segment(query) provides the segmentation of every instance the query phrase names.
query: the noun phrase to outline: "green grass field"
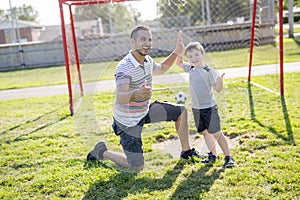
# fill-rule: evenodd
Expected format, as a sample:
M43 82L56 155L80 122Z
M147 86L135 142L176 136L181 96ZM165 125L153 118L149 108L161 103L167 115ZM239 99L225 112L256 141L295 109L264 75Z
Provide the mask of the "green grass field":
M224 91L216 95L222 120L222 128L229 141L234 141L237 145L231 149L237 164L235 168L225 170L222 168L224 156L220 154L221 159L211 166L173 158L152 146L160 141L177 138L173 123L164 122L144 126L143 138L146 166L143 171L134 172L123 169L106 160L95 164L85 162L87 154L98 140L105 140L110 149L121 151L119 137L115 136L111 128L114 91L86 94L75 116L69 115L68 95L7 100L0 100L0 199L26 199L30 200L51 199L101 199L105 200L128 199L179 199L300 199L300 94L300 73L285 73L285 96L281 97L275 94L245 82L245 78L225 79ZM0 72L0 90L6 89L61 84L66 84L65 68L61 66L5 72ZM218 69L232 67L248 66L248 48L219 52L208 52L208 60ZM82 65L82 71L85 82L100 80L113 79L113 72L117 62L107 62L94 64ZM254 65L270 64L279 62L278 52L274 46L266 45L255 48ZM187 85L183 84L180 88L175 85L156 85L153 94L153 99L173 101L176 92L182 90L188 93ZM285 62L300 62L300 38L290 39L284 38ZM252 81L267 87L276 92L279 91L279 74L273 75L253 77ZM196 135L191 115L189 121L192 136ZM173 67L168 73L181 73L178 67ZM197 138L203 139L201 135L196 134ZM157 62L164 58L156 58Z
M222 169L224 155L220 153L221 159L212 165L207 165L175 159L151 146L158 141L176 137L175 130L172 123L161 123L145 126L143 138L146 163L145 170L138 172L127 171L106 160L97 164L86 163L85 159L94 142L100 139L106 140L109 148L120 151L119 139L112 131L110 127L112 120L111 110L114 97L113 91L109 91L86 96L77 114L72 117L68 114L68 95L52 96L0 101L0 146L1 150L0 157L0 199L71 199L109 199L113 200L120 199L219 199L300 199L300 193L300 95L298 91L300 86L300 73L285 73L285 98L281 97L249 84L242 79L226 79L224 92L217 94L222 120L223 131L230 140L236 140L238 144L231 150L238 165L233 169ZM278 75L254 77L253 81L277 91ZM180 89L166 89L153 91L153 98L173 101L175 92ZM194 126L190 116L191 132L195 132Z

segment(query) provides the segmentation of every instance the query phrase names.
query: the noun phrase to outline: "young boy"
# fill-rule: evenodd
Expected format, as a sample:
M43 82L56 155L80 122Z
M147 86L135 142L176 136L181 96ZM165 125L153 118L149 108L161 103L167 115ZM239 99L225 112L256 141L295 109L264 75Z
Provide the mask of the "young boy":
M215 140L217 141L223 152L225 156L225 160L224 167L226 168L235 166L234 160L231 156L226 138L221 130L220 122L220 118L218 112L218 108L216 100L213 94L212 87L215 91L220 92L223 87L223 78L224 74L218 75L216 71L204 63L205 52L202 46L199 42L192 42L187 45L184 53L182 50L181 56L178 56L177 59L176 64L184 70L184 71L189 73L189 83L190 87L191 103L195 124L198 132L203 134L206 144L210 152L208 154L208 158L200 162L205 163L213 163L218 158L215 146ZM185 54L189 63L183 61L183 57Z

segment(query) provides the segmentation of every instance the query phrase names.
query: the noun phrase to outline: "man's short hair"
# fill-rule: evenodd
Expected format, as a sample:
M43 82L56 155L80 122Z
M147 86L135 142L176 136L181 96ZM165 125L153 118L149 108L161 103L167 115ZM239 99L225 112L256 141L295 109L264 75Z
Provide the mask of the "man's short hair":
M203 46L198 42L190 42L186 47L185 52L185 56L187 52L192 50L193 49L199 50L203 55L205 52Z
M138 26L131 31L131 36L130 37L134 39L136 39L138 36L138 31L142 30L146 31L150 31L150 28L148 26L142 25L140 26Z

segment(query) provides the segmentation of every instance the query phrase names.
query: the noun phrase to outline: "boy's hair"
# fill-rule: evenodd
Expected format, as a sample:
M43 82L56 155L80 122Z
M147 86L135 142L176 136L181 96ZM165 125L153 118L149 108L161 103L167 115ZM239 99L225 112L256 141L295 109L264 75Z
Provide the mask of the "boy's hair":
M203 55L205 52L203 46L198 42L190 42L186 47L185 52L185 56L187 53L187 52L192 50L193 49L199 50Z
M150 28L148 26L142 25L140 26L138 26L131 31L131 35L130 38L135 39L138 37L138 31L142 30L146 31L150 31Z

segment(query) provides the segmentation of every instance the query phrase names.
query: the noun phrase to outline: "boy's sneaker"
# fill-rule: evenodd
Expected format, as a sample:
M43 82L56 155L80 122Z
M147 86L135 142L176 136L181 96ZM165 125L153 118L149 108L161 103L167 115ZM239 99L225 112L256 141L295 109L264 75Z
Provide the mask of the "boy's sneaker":
M210 152L208 154L208 158L204 160L201 160L201 163L213 163L217 160L216 159L220 158L218 156L214 155Z
M98 142L95 146L93 150L88 153L87 157L87 161L89 161L102 160L103 158L103 153L107 150L108 150L104 142Z
M188 159L193 157L202 158L204 157L197 151L193 148L191 149L186 151L182 151L180 157L184 159Z
M234 167L235 165L234 159L230 156L226 156L225 159L224 167L227 168Z

